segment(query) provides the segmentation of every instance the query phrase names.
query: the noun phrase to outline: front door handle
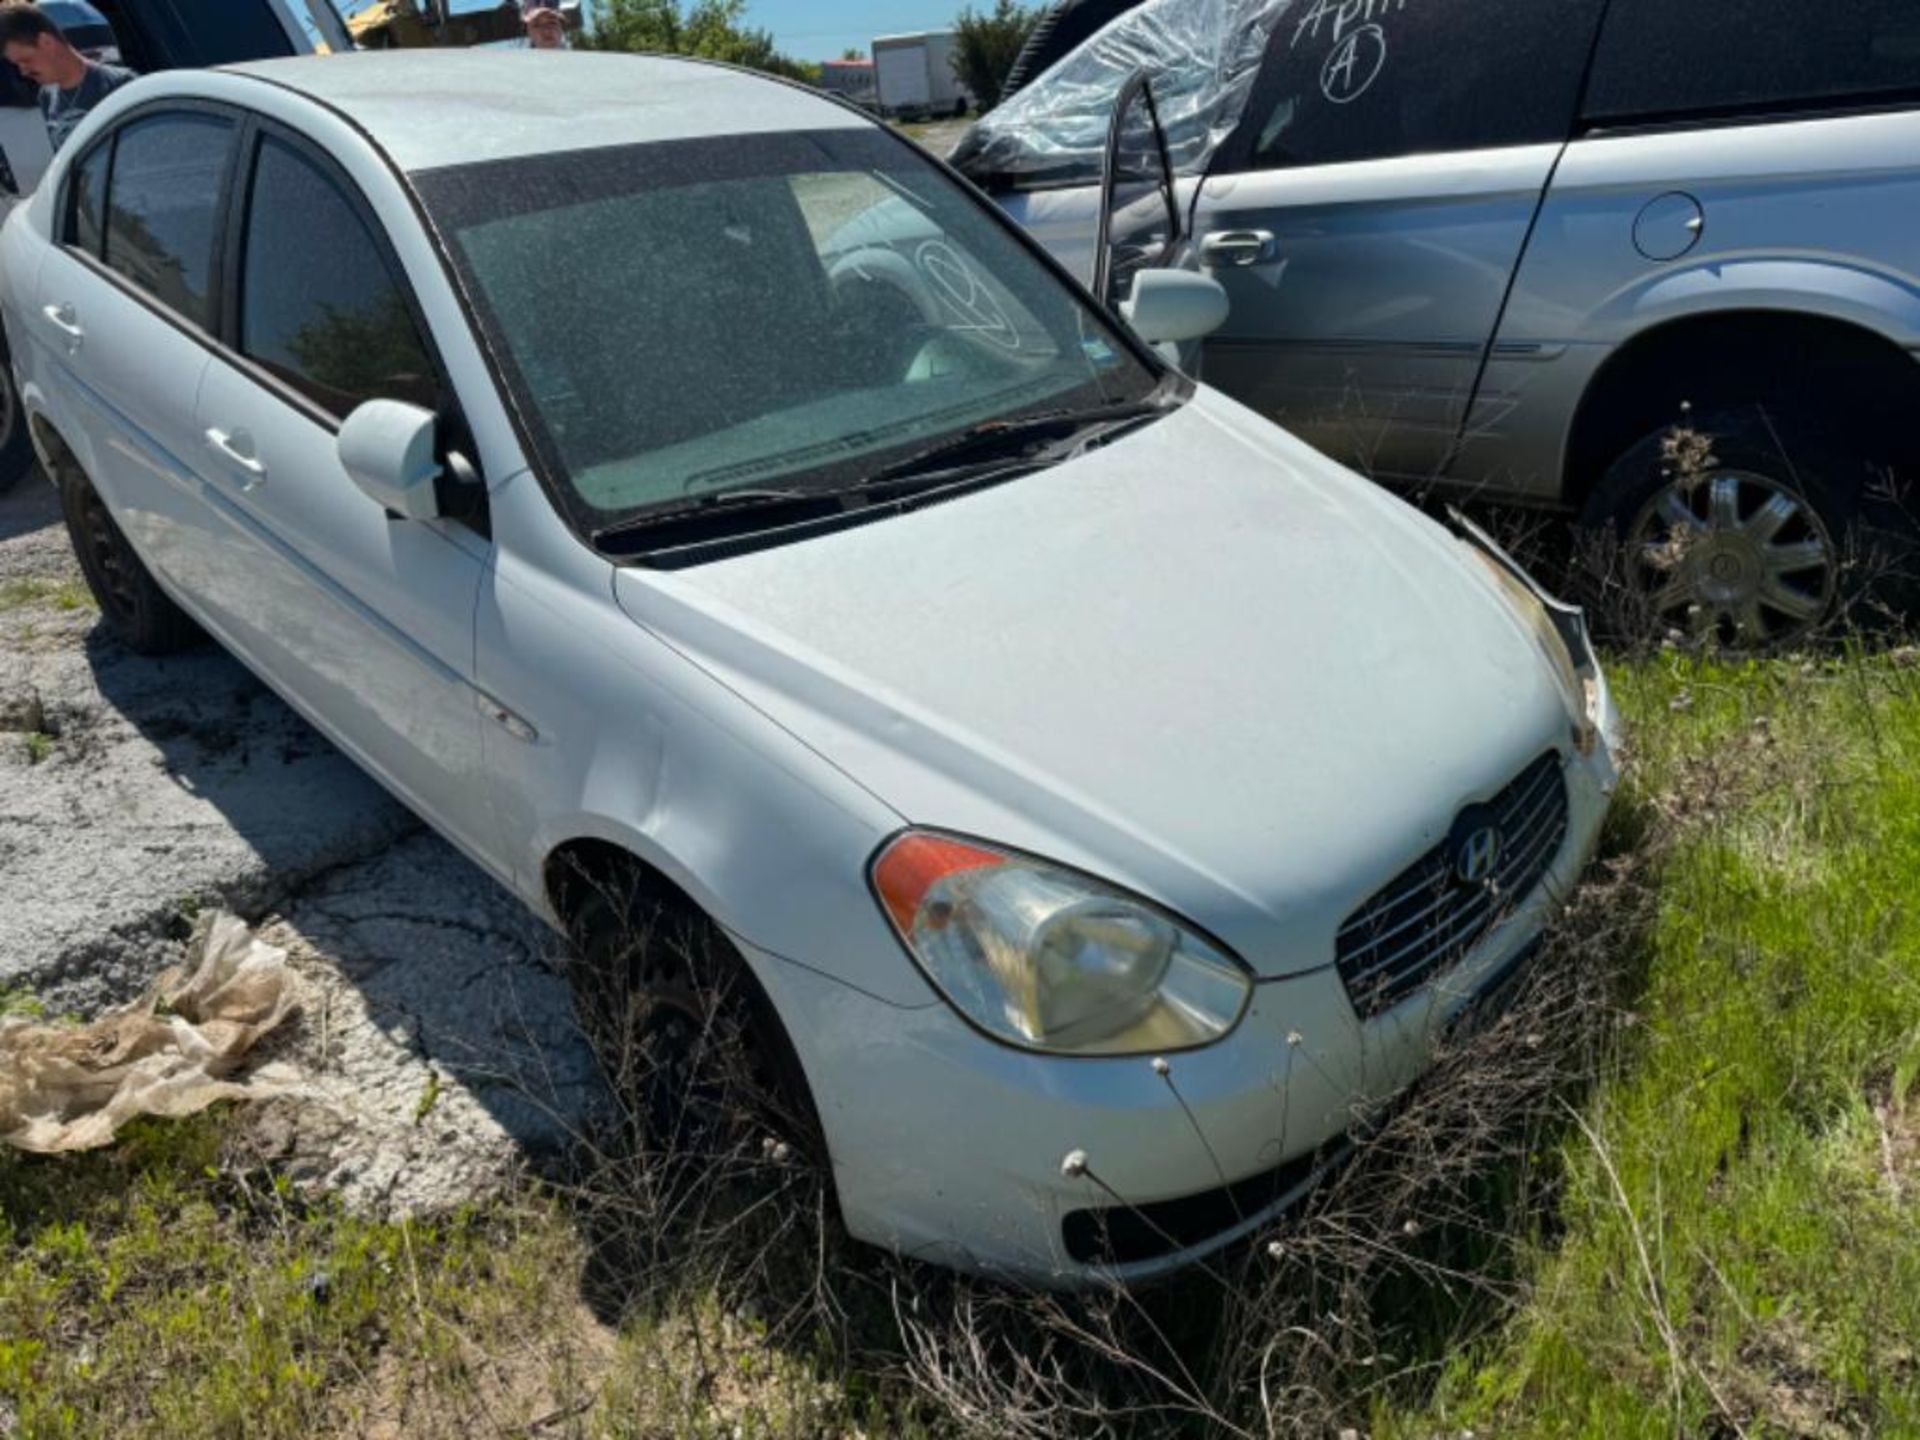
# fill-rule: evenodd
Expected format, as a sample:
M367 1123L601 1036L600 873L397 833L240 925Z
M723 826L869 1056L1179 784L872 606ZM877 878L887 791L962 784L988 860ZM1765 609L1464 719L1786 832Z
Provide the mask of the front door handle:
M79 324L74 306L70 302L45 305L42 312L45 319L66 337L69 353L77 352L85 336L84 328Z
M1246 268L1271 261L1277 253L1277 242L1274 233L1264 230L1235 230L1210 233L1201 241L1200 251L1203 263L1210 268Z
M248 477L241 485L242 492L250 492L266 482L267 468L257 457L251 436L244 430L229 432L216 428L209 428L204 432L208 444L222 459L236 468Z

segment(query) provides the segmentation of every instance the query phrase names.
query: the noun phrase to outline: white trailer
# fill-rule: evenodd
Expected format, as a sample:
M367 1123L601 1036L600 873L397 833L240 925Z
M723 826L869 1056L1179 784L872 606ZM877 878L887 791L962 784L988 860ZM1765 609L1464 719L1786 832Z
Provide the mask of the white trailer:
M872 47L880 108L886 115L910 117L965 114L971 99L952 66L958 43L957 34L951 30L877 38Z

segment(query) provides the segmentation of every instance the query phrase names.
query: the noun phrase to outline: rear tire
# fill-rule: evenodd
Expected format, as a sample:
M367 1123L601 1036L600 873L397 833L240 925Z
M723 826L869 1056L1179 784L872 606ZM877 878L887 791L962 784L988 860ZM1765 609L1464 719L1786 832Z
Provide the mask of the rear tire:
M84 577L110 629L131 651L157 657L190 648L206 638L198 626L165 594L129 544L101 497L79 467L70 460L60 467L59 485L65 522Z
M1755 404L1715 409L1645 435L1614 460L1586 503L1581 524L1604 538L1624 602L1624 628L1631 633L1676 634L1732 650L1766 652L1797 644L1845 614L1850 605L1879 589L1876 558L1896 536L1872 533L1863 523L1863 491L1874 473L1885 469L1856 445L1828 433L1806 410Z
M4 494L33 470L36 460L24 410L19 401L11 366L4 349L0 347L0 494Z

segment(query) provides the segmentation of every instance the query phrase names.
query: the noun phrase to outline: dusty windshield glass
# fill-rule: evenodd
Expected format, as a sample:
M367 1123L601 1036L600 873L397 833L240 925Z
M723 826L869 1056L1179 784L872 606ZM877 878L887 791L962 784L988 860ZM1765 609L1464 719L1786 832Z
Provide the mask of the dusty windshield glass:
M972 199L906 146L877 131L848 130L610 148L430 172L419 179L429 210L451 247L505 380L575 522L586 530L679 509L728 490L842 489L989 422L1131 404L1149 396L1160 378L1070 289Z

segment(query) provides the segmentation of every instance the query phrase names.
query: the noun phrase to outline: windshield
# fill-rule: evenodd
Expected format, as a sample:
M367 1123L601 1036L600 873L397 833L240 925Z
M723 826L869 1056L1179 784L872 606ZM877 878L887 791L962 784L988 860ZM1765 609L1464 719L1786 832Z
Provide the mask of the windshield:
M980 204L907 146L874 128L627 146L495 162L421 174L418 189L453 255L503 378L575 526L592 534L732 491L844 489L994 422L1138 404L1161 379L1097 313Z

